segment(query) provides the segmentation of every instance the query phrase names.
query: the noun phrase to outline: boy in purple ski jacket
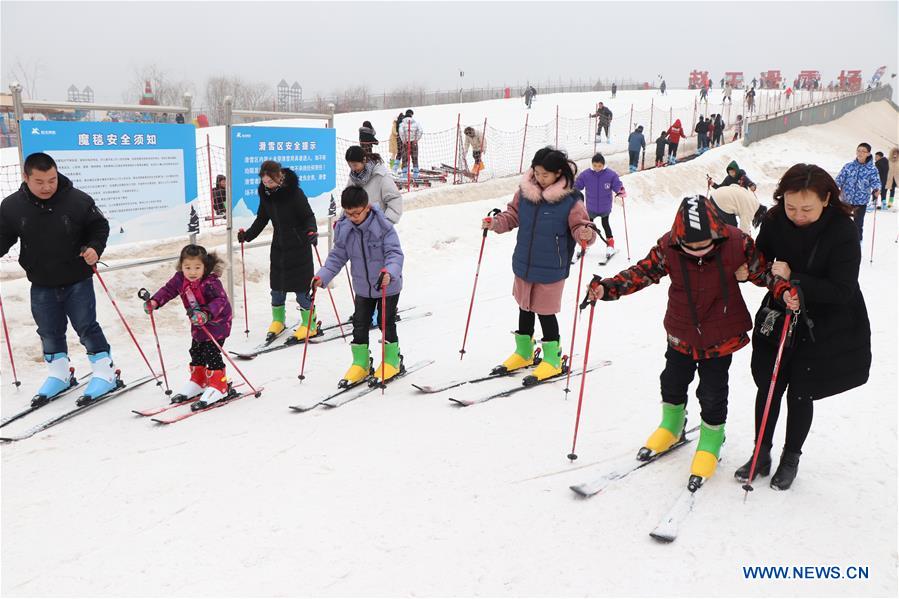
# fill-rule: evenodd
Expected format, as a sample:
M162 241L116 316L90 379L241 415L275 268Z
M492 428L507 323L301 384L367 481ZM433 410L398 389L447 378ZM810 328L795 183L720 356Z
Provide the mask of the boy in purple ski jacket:
M380 306L383 285L386 289L385 332L386 343L382 365L374 371L380 382L387 381L403 371L396 327L397 306L403 282L402 272L404 257L397 233L393 225L376 206L370 205L364 188L352 186L342 192L341 203L344 213L334 226L334 244L324 264L312 282L313 287L327 286L338 274L349 260L355 296L355 311L353 317L352 365L339 383L340 387L352 386L361 382L371 373L371 360L368 346L370 325L375 308Z
M607 248L607 260L615 253L613 233L609 221L613 200L613 193L619 197L625 198L627 194L617 172L605 167L605 158L600 152L592 157L592 169L581 172L575 180L574 188L578 190L585 190L587 211L590 219L594 220L600 216L605 235Z

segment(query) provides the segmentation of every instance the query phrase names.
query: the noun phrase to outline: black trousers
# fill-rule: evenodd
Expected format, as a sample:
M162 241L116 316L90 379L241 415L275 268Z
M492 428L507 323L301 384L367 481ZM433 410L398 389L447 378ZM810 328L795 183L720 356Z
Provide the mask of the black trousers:
M545 315L537 315L532 312L519 309L519 324L518 333L534 337L536 320L537 316L539 317L543 334L543 341L560 341L560 336L559 327L557 318L555 314Z
M725 423L727 415L729 369L732 359L732 355L709 359L697 360L668 346L665 354L666 365L660 376L661 393L663 402L676 405L685 405L688 399L687 392L697 370L699 371L699 383L696 393L700 406L702 420L710 425L719 425Z
M629 150L629 166L637 168L640 154L640 150Z
M861 243L863 236L863 231L864 221L866 213L866 205L861 205L857 206L853 205L852 210L852 217L856 225L858 233L858 238Z
M607 239L614 237L610 225L610 220L609 222L610 213L603 214L595 213L591 211L588 211L588 215L591 221L594 221L597 217L601 217L601 223L604 230L605 235Z
M210 370L220 370L226 368L221 353L212 341L207 340L201 342L193 340L189 351L191 358L191 366L204 366ZM224 345L225 339L216 340L220 345Z
M787 395L787 426L784 450L800 453L803 445L809 433L813 418L813 401L809 399L798 400L788 387L792 368L789 358L782 360L770 407L768 418L766 422L762 445L769 447L773 444L773 436L779 415L783 396L785 391ZM769 389L769 385L758 389L755 404L755 437L757 441Z
M355 299L355 309L352 320L353 324L353 344L369 344L369 332L376 307L380 308L381 298L366 298L356 294ZM391 343L398 341L396 326L397 307L400 293L386 297L386 332L385 336L386 342Z

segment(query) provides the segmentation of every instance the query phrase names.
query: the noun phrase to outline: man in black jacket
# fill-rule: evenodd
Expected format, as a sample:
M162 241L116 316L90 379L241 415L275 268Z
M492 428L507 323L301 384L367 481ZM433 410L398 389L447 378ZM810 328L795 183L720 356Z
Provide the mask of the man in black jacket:
M877 197L873 195L873 199L876 209L887 209L887 193L886 184L888 176L889 166L889 160L884 156L883 152L875 152L875 166L877 169L881 183L881 188L880 199L882 204L878 204Z
M42 405L69 387L71 379L66 339L67 319L71 322L87 352L92 365L93 375L83 395L93 399L114 389L116 377L110 355L110 347L96 318L96 303L92 279L93 268L105 248L109 233L109 223L90 196L74 188L70 180L57 172L56 162L45 153L35 153L28 156L23 166L24 181L19 190L4 199L0 205L0 255L6 255L16 242L20 240L19 262L31 284L31 309L41 339L44 356L49 368L49 376L32 401L33 405Z

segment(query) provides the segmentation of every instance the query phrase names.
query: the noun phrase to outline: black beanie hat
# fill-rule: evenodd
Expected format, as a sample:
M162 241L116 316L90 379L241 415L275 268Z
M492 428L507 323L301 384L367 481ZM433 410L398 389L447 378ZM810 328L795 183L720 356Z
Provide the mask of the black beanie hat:
M684 231L683 235L679 241L691 243L713 239L713 235L709 219L709 210L711 207L707 205L708 199L700 195L689 197L683 199L679 209L684 226Z

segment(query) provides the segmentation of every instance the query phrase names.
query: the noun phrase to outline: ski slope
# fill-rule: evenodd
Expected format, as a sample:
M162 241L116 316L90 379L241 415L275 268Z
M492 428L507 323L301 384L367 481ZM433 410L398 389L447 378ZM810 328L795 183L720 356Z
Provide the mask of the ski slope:
M731 370L731 398L723 460L674 545L659 545L647 536L685 484L694 447L686 447L584 501L568 489L635 452L659 422L658 374L663 367L666 282L618 302L597 305L590 359L614 362L588 376L575 465L568 461L580 379L566 400L560 383L466 408L453 407L445 394L420 395L410 386L483 373L511 353L517 310L511 295L513 235L487 237L467 355L458 359L481 236L477 222L491 207L503 208L512 194L467 185L466 195L495 192L471 202L440 205L436 190L427 209L409 210L398 227L406 258L401 306L431 310L433 317L399 324L400 343L408 363L435 358L436 364L340 409L293 413L287 406L329 393L350 362L350 348L340 340L309 347L305 382L298 381L302 347L273 353L238 365L265 393L168 427L157 427L129 412L165 401L160 391L148 385L26 441L2 447L2 559L0 591L5 595L163 596L420 595L895 596L897 591L896 213L877 213L875 259L869 263L872 222L867 222L860 281L871 317L874 361L868 385L818 404L796 482L790 492L773 492L762 479L746 503L731 473L750 456L755 388L749 370L750 349L736 353ZM629 261L620 206L611 219L621 252L605 268L597 266L599 247L588 253L585 274L612 274L642 256L665 230L682 195L704 192L706 172L720 179L732 158L759 184L758 196L768 203L778 177L795 161L815 162L835 174L863 139L884 152L897 143L897 112L884 101L860 108L832 123L793 131L746 147L726 145L687 163L626 176ZM28 303L28 282L18 278L3 284L4 308L15 346L21 389L12 390L6 347L2 347L2 415L22 409L45 375ZM159 368L150 328L135 293L143 286L155 291L172 274L173 264L104 274L155 368ZM171 385L185 377L190 330L180 306L168 305L156 314ZM246 253L251 338L261 338L269 322L268 248L254 248ZM745 580L743 566L868 566L868 580ZM146 369L98 284L98 315L126 379L143 376ZM566 352L578 292L573 268L559 319ZM252 345L244 336L242 293L238 287L233 334L225 347ZM338 278L333 292L342 318L351 312L345 279ZM459 389L458 396L499 390L515 381L507 379ZM87 359L70 330L71 356L79 374L88 373ZM747 305L754 313L764 292L744 285ZM327 298L319 296L320 314L326 324L335 320ZM22 424L22 429L64 407L50 405ZM578 326L576 355L582 358L586 318ZM774 440L779 448L786 422L782 416ZM691 422L698 422L698 404L690 397ZM373 355L381 355L372 333Z

